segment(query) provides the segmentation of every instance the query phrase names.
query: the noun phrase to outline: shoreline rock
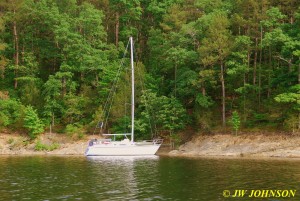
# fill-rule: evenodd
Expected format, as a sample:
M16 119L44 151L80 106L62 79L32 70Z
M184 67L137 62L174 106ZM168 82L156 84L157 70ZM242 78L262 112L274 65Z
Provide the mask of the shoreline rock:
M89 136L83 139L79 140L74 140L69 136L58 134L43 134L33 141L29 141L27 137L18 134L0 133L0 155L76 155L80 156L80 155L84 156L85 149L90 138L95 138L95 136ZM49 146L54 143L59 146L53 150L44 150L38 151L34 149L38 141L39 142L44 145L48 145Z
M258 158L262 157L283 158L300 158L300 136L287 136L283 134L275 134L271 135L255 134L251 135L247 134L239 135L239 136L216 134L218 135L205 135L199 136L188 142L180 146L178 150L174 150L168 153L171 156L184 156L215 157L213 156L222 157L239 157Z
M214 135L199 135L181 146L176 150L171 150L167 147L161 147L156 155L162 156L183 157L200 157L249 158L300 158L300 136L288 136L284 134L274 134L270 135L262 134L244 134L237 136L226 134L218 134ZM44 143L48 144L55 143L59 143L59 148L52 151L36 151L35 148L36 141L28 144L28 139L22 135L16 134L0 133L0 155L39 155L76 156L83 156L88 142L91 139L96 137L94 136L87 136L86 138L79 140L74 140L67 136L59 134L44 134L37 139Z

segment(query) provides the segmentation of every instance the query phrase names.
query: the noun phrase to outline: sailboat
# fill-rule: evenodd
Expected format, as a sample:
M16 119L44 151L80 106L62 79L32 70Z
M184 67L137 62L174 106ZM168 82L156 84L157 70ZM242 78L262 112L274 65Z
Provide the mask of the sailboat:
M111 139L94 139L90 140L87 148L85 154L87 156L134 156L153 155L157 152L160 147L162 143L162 139L158 139L149 141L146 140L138 142L134 142L134 135L135 103L134 96L135 98L134 69L133 46L133 39L134 38L130 37L130 48L131 52L130 56L131 70L131 86L132 90L131 97L131 133L121 134L101 134L104 136L124 136L131 135L130 139L126 138L120 141L114 141Z

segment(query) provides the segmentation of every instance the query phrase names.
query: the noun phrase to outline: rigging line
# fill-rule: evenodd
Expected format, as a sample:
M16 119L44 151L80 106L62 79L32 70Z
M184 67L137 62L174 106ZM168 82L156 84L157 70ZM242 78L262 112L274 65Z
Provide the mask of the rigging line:
M102 118L104 118L104 127L106 127L108 121L107 121L109 114L111 106L113 101L113 97L117 87L119 76L120 78L121 68L122 67L124 63L124 59L123 59L121 63L121 65L117 72L116 76L113 82L113 85L110 91L104 107L103 110L101 117ZM124 55L127 53L125 51ZM124 56L122 57L124 58Z
M151 118L149 110L149 106L147 101L149 100L148 96L145 89L146 87L145 88L145 83L142 78L142 74L140 68L139 70L138 65L136 65L136 68L138 72L137 73L141 76L136 76L139 77L142 89L142 92L145 92L145 104L146 112L147 112L149 116L148 121L150 128L150 130L152 138L154 137L153 129L152 126L151 122ZM135 53L135 58L138 58L136 54Z
M114 93L116 89L116 86L118 82L120 76L121 70L121 69L123 66L125 61L125 57L129 46L129 40L127 44L127 45L123 54L122 60L121 60L119 69L118 70L116 74L115 78L113 82L113 85L110 91L109 92L108 98L107 98L100 116L100 119L99 119L97 124L94 130L93 135L94 135L99 124L102 118L106 119L104 118L107 116L106 120L103 123L102 121L102 126L101 125L100 132L101 132L103 126L104 128L105 127L107 123L107 119L109 115L109 111L107 112L106 112L110 101L111 103L112 102ZM113 103L109 104L111 105ZM110 107L111 109L111 106Z
M130 121L127 121L127 107L128 105L131 106L131 103L128 103L127 100L130 100L130 96L129 93L125 93L124 104L125 111L123 112L125 112L124 115L125 119L124 120L124 133L127 133L128 131ZM125 76L127 80L127 78L130 79L128 71L128 70L129 69L125 70Z
M114 95L116 91L118 83L120 79L121 69L122 66L123 68L123 65L125 61L125 59L124 59L126 55L127 51L127 50L129 46L130 41L129 40L122 59L121 67L118 69L118 73L117 73L114 85L113 84L113 89L110 91L112 91L110 105L109 103L109 108L107 112L107 115L105 121L105 125L104 123L105 127L107 125L107 121L109 116L110 111L112 107Z
M120 67L117 72L114 80L113 83L111 90L110 89L109 94L104 107L104 109L105 107L104 111L107 111L105 110L106 108L107 110L108 105L112 102L109 100L111 100L116 89L116 87L118 80L120 76L119 76L121 72L121 66L122 68L124 61L123 63L123 59ZM125 52L124 55L126 54Z

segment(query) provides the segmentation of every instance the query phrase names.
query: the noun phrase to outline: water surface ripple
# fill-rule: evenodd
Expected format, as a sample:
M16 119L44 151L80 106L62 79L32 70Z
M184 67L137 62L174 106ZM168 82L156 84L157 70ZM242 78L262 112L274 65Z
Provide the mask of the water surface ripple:
M53 201L58 200L82 200L86 201L111 200L168 200L172 201L189 200L202 200L206 201L223 200L229 201L234 200L284 200L300 200L300 160L261 160L239 159L208 159L157 157L93 157L66 157L44 156L28 156L24 157L10 156L0 156L0 200L10 201L29 200ZM295 198L251 198L247 195L241 198L223 197L223 191L228 190L233 194L236 189L252 190L277 189L297 190Z

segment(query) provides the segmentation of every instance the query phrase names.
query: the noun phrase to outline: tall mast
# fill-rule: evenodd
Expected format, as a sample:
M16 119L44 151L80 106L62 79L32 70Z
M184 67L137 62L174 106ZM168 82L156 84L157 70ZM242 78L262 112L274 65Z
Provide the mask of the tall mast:
M132 117L131 121L132 125L131 126L131 142L135 141L134 140L134 112L135 108L134 95L134 67L133 50L133 39L134 38L130 37L131 53L131 78L132 88L131 107L131 119Z

